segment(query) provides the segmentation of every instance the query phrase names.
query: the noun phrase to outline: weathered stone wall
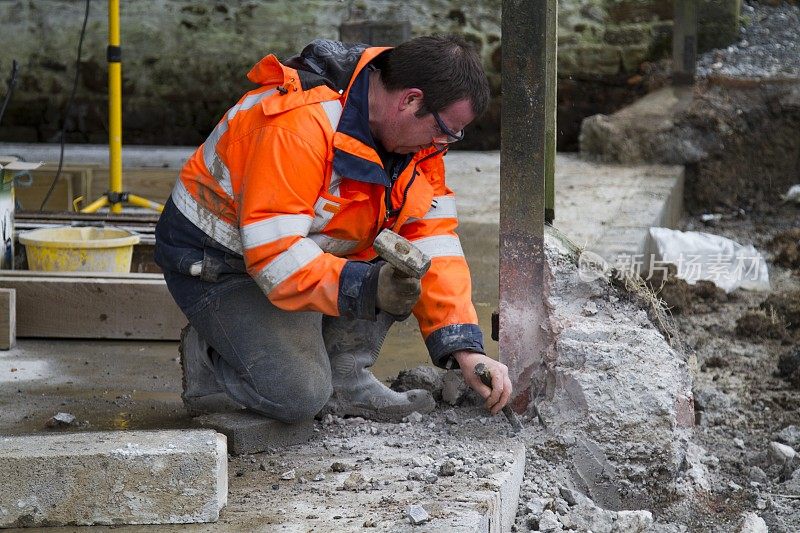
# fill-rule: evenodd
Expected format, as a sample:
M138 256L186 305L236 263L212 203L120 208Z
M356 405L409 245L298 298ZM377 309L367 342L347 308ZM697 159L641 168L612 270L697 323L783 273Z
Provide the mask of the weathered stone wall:
M130 144L196 144L202 141L224 111L250 86L244 75L257 60L270 51L282 58L294 54L314 37L337 38L339 24L354 19L410 21L413 36L445 31L461 33L478 47L486 65L495 98L491 109L469 133L464 148L497 148L498 140L500 77L500 26L501 0L411 0L401 3L388 0L298 0L291 2L263 0L202 1L196 0L152 0L122 3L121 24L123 55L123 139ZM647 91L639 72L643 64L669 56L672 2L662 0L560 0L559 41L559 148L575 149L580 120L592 114L612 112ZM0 129L0 140L21 142L56 141L64 109L71 87L84 4L81 0L9 0L0 3L0 31L4 38L0 51L0 75L7 79L12 57L20 62L18 84ZM106 143L106 3L94 1L91 6L80 67L81 75L73 110L67 122L67 141ZM740 0L700 0L702 16L719 22L717 14L731 7L737 13ZM715 35L723 35L715 25Z
M580 126L583 119L597 113L612 113L666 82L667 78L663 65L655 65L661 60L671 58L673 5L673 0L560 0L559 6L558 63L559 74L558 97L558 149L577 151ZM702 52L713 48L726 46L738 37L741 0L698 0L698 51Z

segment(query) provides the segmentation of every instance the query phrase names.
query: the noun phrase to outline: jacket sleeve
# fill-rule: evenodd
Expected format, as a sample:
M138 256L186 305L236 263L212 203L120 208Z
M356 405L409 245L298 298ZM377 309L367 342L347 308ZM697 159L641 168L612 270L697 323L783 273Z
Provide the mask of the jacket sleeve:
M405 223L400 229L400 234L410 240L432 259L431 267L422 280L422 290L420 299L413 309L433 363L442 368L446 367L451 354L460 350L484 353L483 337L472 301L470 272L456 231L458 223L454 193L443 183L443 164L440 157L426 172L440 173L442 179L434 180L441 185L435 186L433 204L424 217Z
M267 125L253 132L228 147L229 160L242 162L242 191L234 191L239 194L239 220L245 264L248 271L274 305L288 311L317 311L331 316L365 314L362 318L374 317L374 295L377 284L377 273L373 265L351 261L324 252L308 236L314 217L314 206L325 180L326 166L324 136L321 131L319 146L313 145L314 136L302 136L284 128Z

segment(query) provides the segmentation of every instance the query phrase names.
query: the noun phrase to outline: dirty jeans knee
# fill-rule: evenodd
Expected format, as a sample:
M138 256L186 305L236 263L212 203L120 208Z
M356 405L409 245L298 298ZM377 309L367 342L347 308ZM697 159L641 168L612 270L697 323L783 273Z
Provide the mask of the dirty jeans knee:
M332 393L332 381L330 375L319 372L305 372L298 371L292 376L286 375L284 380L277 383L273 382L264 383L257 391L262 391L261 401L257 405L249 406L251 410L286 423L294 423L313 418L325 405Z
M205 305L189 316L190 322L213 349L212 356L213 367L219 384L231 398L248 409L285 422L295 422L313 417L324 406L332 391L330 365L321 332L322 314L314 312L288 312L275 307L251 278L238 276L215 284L204 296Z

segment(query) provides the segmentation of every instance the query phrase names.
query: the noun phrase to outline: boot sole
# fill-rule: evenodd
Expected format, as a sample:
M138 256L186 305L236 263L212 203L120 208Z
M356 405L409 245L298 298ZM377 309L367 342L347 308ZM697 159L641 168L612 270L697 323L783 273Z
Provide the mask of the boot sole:
M188 414L193 417L208 414L217 413L238 412L245 408L232 400L224 393L218 393L199 397L186 397L182 395L184 406Z
M425 401L421 401L416 405L405 406L394 408L388 408L381 410L377 410L373 408L350 406L345 409L334 409L327 406L320 412L318 416L323 416L327 414L343 417L345 416L358 417L380 422L401 422L401 420L414 412L425 414L432 412L436 407L436 403L432 397L428 396Z

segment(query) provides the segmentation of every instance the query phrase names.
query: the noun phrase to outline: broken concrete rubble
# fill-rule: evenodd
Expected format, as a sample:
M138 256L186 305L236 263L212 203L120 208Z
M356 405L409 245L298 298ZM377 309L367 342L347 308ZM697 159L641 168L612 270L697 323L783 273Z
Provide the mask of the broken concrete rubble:
M412 525L419 525L429 521L430 518L426 510L420 505L412 504L414 505L409 506L407 513L410 521Z
M671 346L649 320L646 312L602 278L587 282L578 277L573 246L561 236L549 235L547 241L549 273L546 291L553 342L546 354L540 390L544 398L538 407L567 448L573 484L601 506L612 510L653 507L672 490L686 459L688 431L694 421L691 381L685 355ZM607 303L595 315L585 316L586 303L600 301ZM615 294L620 299L610 305L610 297Z
M796 452L792 447L776 442L770 442L770 455L773 461L782 466L786 464L791 464L796 456Z
M46 422L45 426L49 428L57 428L70 426L75 424L75 416L69 413L59 412L51 418Z
M752 512L748 512L743 515L741 523L739 528L738 533L767 533L768 529L764 520L756 514Z
M403 392L415 389L421 389L429 391L436 401L440 401L442 397L443 378L445 371L429 365L421 365L410 369L402 370L391 384L391 388L399 392Z
M524 446L518 441L498 436L498 428L506 422L501 418L481 420L483 411L461 408L450 413L460 421L457 425L444 424L444 412L437 410L427 416L433 426L406 423L392 424L334 417L317 438L307 444L270 450L257 456L235 456L230 467L242 474L231 478L231 500L227 513L229 527L247 530L254 528L258 519L279 529L282 525L339 532L359 531L366 526L381 531L417 531L421 526L413 526L407 510L413 505L421 506L429 516L421 530L495 532L509 531L514 519L518 493L524 467ZM261 510L257 516L245 511L252 501L265 498L287 503ZM281 475L294 470L296 480L282 480ZM452 475L437 475L444 468L449 468ZM369 427L376 427L380 433L373 436ZM302 484L301 477L316 480Z
M793 425L789 425L783 429L775 435L776 440L794 448L800 445L800 427Z

